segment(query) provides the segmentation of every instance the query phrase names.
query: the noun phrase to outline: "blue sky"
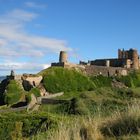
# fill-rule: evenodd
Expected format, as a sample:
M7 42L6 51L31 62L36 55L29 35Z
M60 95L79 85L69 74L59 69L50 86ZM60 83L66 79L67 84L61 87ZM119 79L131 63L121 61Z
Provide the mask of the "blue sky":
M118 48L126 48L124 49L135 48L140 52L140 0L0 0L0 75L7 74L9 73L10 69L15 69L17 73L30 72L37 72L46 67L52 62L58 61L58 54L60 50L65 50L69 52L69 57L71 62L77 63L81 60L92 60L98 58L111 58L117 57L117 52Z

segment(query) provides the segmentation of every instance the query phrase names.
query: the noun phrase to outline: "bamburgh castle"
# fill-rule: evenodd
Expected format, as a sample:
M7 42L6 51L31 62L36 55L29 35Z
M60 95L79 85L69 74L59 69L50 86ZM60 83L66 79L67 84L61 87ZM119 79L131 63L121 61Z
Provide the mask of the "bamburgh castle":
M68 62L68 57L66 52L61 50L59 58L59 62L55 63L52 63L51 66L59 66L67 68L75 68L83 70L86 74L91 75L96 75L101 74L105 76L122 75L127 75L129 71L136 70L140 69L140 61L138 53L138 51L134 49L124 50L125 49L121 50L119 48L118 53L118 58L104 59L89 60L88 62L79 61L81 62L79 64L75 64Z

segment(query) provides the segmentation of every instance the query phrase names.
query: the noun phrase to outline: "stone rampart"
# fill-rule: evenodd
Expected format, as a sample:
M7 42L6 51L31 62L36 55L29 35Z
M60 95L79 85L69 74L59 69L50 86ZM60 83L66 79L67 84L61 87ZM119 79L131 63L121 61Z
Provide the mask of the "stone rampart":
M90 76L92 75L96 76L96 75L111 76L120 75L124 75L124 76L128 74L128 73L127 69L123 68L116 67L112 67L98 66L93 65L91 66L86 66L85 69L86 74Z

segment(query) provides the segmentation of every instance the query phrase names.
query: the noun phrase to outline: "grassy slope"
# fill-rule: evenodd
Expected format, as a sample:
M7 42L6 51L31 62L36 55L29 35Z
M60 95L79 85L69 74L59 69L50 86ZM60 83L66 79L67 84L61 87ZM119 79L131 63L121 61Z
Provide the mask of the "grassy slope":
M21 98L24 93L23 88L22 90L18 83L14 80L11 80L6 89L5 98L4 96L5 103L9 105L12 104L19 102Z
M139 140L140 138L139 130L140 128L140 110L139 112L140 105L139 101L140 97L140 89L136 87L132 89L114 89L110 87L110 79L103 77L96 77L90 79L84 76L84 80L86 80L86 84L88 84L87 81L91 83L92 81L92 86L94 86L94 91L86 91L87 89L81 90L68 91L62 96L55 99L64 99L68 101L62 104L56 105L42 105L36 115L30 114L29 115L24 112L19 112L21 113L15 116L15 114L13 113L8 114L13 117L15 128L16 129L11 131L14 133L8 132L9 136L13 136L15 138L30 135L30 131L33 130L32 139L40 140L63 140L61 139L69 140L73 139L74 140L90 140L94 139L99 140L111 140L120 139L124 140L128 139L135 140ZM62 78L66 78L66 79L60 80L63 84L59 83L60 88L67 85L71 87L71 83L67 83L67 79L70 72L66 70L66 72L61 69L56 68L56 69L44 71L40 74L47 77L49 74L53 77L49 77L49 80L58 74L58 76L53 82ZM46 127L45 123L41 123L41 125L39 125L44 115L46 116L48 113L52 113L51 118L55 118L55 122L57 122L57 126L55 125L51 127L54 129L48 130ZM9 127L7 130L14 128L9 126L8 121L10 123L10 117L6 117L1 115L0 121L5 121L1 123L3 123ZM27 131L20 130L21 128L22 122L24 122L23 125ZM25 118L20 122L17 118L18 115L20 119ZM5 129L0 131L0 133L3 132L5 136L7 132L4 133ZM71 80L77 80L74 75ZM16 128L20 128L19 129L18 133ZM81 83L84 84L85 81ZM39 117L34 117L37 115ZM66 83L63 81L66 80ZM72 75L76 72L72 73ZM83 78L83 76L79 75ZM6 118L5 120L2 118ZM6 124L4 122L7 122Z
M58 130L52 133L50 133L50 137L47 139L53 140L54 138L58 140L63 139L69 140L73 137L72 139L77 140L81 140L81 137L87 137L87 139L91 140L95 138L101 140L110 139L115 140L116 138L119 139L126 140L124 139L139 140L140 138L139 130L140 126L140 113L139 109L140 105L139 101L140 97L139 78L139 73L134 73L126 77L121 77L117 80L123 82L127 87L127 82L133 84L128 87L132 88L124 89L115 89L111 88L111 78L106 78L101 76L99 77L92 77L91 79L96 87L96 90L92 91L72 92L67 92L62 96L55 99L64 99L69 101L65 104L53 105L41 105L41 111L49 112L61 116L62 114L65 116L60 123ZM37 135L38 139L42 139L47 138L45 134ZM87 115L90 117L88 119L84 116Z
M65 69L60 67L52 67L48 69L41 72L40 74L43 75L43 83L47 91L51 92L52 93L60 92L65 91L63 92L72 91L82 91L91 90L95 88L95 86L93 82L86 76L81 73L74 70Z

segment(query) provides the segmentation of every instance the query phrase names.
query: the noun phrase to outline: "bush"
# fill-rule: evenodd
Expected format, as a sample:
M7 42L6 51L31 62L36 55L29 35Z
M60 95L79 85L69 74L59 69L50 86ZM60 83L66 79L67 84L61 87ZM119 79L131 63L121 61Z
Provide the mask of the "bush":
M91 80L86 76L74 70L70 70L58 67L53 67L49 69L48 68L45 75L44 76L43 82L46 89L48 91L52 93L60 92L65 91L63 92L78 91L91 90L95 87Z
M34 94L37 98L38 97L40 96L40 90L37 88L32 88L30 91L30 93Z
M84 103L82 99L78 98L72 98L71 100L67 100L63 103L59 105L55 108L54 109L55 113L58 113L68 115L87 115L89 113L89 109L87 108L85 103Z
M41 96L40 91L38 88L33 88L28 92L26 94L26 101L28 104L31 100L31 94L34 94L36 98L37 97L40 97Z
M132 87L140 87L140 72L138 71L133 71L133 72L126 76L117 77L117 80L123 82L126 86L134 88Z
M91 77L91 79L94 83L96 86L97 87L111 87L112 78L111 77L107 77L101 75L97 76Z
M4 99L5 103L9 105L9 104L13 104L18 102L20 99L23 93L23 91L20 87L18 83L14 80L11 80L6 89L6 91Z
M55 124L53 120L48 117L47 115L41 114L40 115L36 114L20 114L8 113L10 114L1 115L0 118L0 139L3 140L9 140L13 138L16 139L23 139L20 137L25 137L23 138L29 137L38 133L39 132L46 131L50 128L52 124Z

